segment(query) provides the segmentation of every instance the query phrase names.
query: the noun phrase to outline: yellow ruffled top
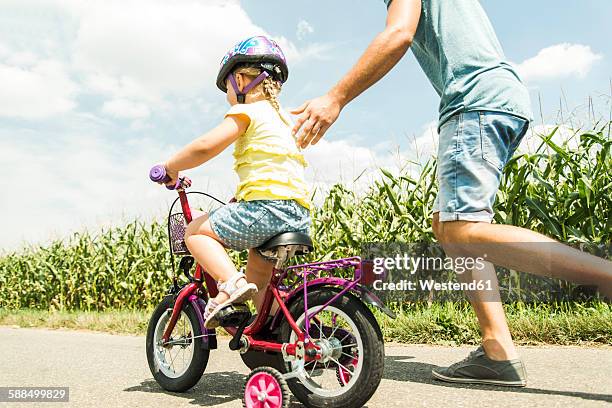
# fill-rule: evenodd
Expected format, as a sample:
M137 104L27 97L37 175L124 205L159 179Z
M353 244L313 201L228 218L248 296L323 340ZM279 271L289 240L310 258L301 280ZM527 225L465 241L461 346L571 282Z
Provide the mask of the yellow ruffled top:
M234 144L234 169L239 177L239 182L235 196L237 200L251 201L256 200L293 199L306 208L310 208L309 189L304 177L304 169L307 164L291 133L292 124L287 113L282 110L280 115L267 100L246 104L236 104L226 113L226 117L232 115L246 115L250 120L250 124L245 133L238 138Z

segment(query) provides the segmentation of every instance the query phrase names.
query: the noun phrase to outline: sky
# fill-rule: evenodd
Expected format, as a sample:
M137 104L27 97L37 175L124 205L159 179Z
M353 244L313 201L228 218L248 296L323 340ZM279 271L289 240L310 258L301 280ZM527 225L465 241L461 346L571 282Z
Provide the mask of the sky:
M326 92L349 69L376 34L384 28L386 9L383 0L312 0L307 3L275 0L113 0L92 2L83 0L3 0L0 4L0 161L4 176L0 181L0 252L32 244L41 244L86 228L92 231L138 218L145 220L161 215L175 195L147 181L148 169L220 122L228 107L224 96L214 85L220 57L237 41L252 35L265 34L277 39L287 56L291 73L281 95L281 103L289 109ZM612 62L611 26L612 4L609 0L565 0L561 8L559 1L481 0L508 58L516 67L529 89L536 118L534 130L545 130L562 121L575 128L590 116L609 117ZM366 177L376 177L376 167L400 167L404 160L428 157L435 151L438 98L410 52L385 78L344 109L340 118L318 145L307 149L308 179L320 191L338 181L350 183L365 170ZM199 168L186 172L194 181L194 190L208 191L224 199L231 197L236 180L231 171L231 149Z

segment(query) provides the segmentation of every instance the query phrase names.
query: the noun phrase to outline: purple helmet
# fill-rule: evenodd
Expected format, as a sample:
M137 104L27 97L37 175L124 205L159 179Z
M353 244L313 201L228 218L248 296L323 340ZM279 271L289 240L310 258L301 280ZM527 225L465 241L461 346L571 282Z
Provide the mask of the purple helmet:
M220 68L217 78L217 87L224 92L227 92L226 81L229 74L239 65L243 65L255 66L259 68L269 76L282 83L286 81L288 77L288 69L286 59L279 45L273 40L265 36L254 36L237 43L232 49L228 51L221 61Z

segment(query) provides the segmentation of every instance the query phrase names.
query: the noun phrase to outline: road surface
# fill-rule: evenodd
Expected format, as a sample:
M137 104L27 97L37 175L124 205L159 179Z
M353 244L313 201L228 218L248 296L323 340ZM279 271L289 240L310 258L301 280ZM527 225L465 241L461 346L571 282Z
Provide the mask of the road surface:
M221 338L219 350L212 351L206 374L196 387L184 394L165 393L153 380L147 365L144 348L144 337L114 335L90 332L0 327L0 386L70 386L70 403L42 403L38 405L50 408L63 406L78 407L242 407L240 394L247 371L238 354L227 349L227 340ZM483 386L450 385L430 379L430 371L433 367L447 365L465 357L472 348L388 344L386 348L385 373L380 388L368 404L369 408L418 407L612 407L612 347L587 348L579 347L521 347L520 352L525 361L529 377L528 387L523 389L499 388ZM31 407L35 403L0 403L0 406ZM296 401L291 407L301 407Z

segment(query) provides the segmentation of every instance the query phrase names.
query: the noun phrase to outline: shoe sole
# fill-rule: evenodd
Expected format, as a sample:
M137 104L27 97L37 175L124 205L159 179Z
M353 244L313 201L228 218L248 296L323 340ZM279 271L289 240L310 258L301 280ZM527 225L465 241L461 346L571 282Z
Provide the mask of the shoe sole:
M235 297L227 299L229 300L220 304L212 311L210 316L205 320L205 325L204 325L206 329L214 329L220 326L219 322L216 318L216 314L222 309L227 306L231 304L238 303L242 303L248 300L258 291L256 285L254 288L248 285L252 284L245 285L244 289L240 288Z
M455 383L474 384L479 384L494 385L512 387L525 387L527 382L521 381L510 381L496 380L482 379L460 378L448 377L438 373L432 370L432 376L437 379L443 381Z
M227 302L226 305L229 303L243 303L251 299L253 295L257 293L258 291L257 287L253 284L249 284L245 285L244 289L240 287L234 297L230 297Z

